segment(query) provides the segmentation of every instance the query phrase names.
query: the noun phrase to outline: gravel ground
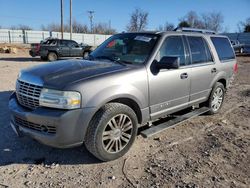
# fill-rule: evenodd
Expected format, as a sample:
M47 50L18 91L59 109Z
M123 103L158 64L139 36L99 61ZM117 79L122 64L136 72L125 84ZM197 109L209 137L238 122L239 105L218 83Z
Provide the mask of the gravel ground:
M236 76L233 84L227 93L225 102L220 113L213 116L200 116L165 131L152 138L146 139L138 136L131 150L123 157L117 160L104 163L97 160L86 150L84 146L71 149L56 149L42 145L31 139L26 137L18 138L11 129L9 125L10 116L8 109L8 98L14 89L15 81L19 70L27 67L45 63L36 58L32 58L28 57L26 51L18 54L0 54L0 187L249 187L250 183L250 97L250 57L238 57L239 71Z

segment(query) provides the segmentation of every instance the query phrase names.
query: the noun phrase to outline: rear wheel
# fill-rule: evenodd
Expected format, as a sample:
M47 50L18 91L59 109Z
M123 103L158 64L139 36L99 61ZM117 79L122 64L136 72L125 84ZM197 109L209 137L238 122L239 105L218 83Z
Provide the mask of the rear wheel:
M224 102L225 89L223 84L219 82L217 82L213 88L210 95L209 99L204 103L203 102L202 106L206 106L206 107L210 108L210 111L208 111L208 114L214 114L218 113L222 106L223 100Z
M56 61L57 59L58 58L56 53L54 52L49 52L48 56L47 57L49 61Z
M239 53L242 54L243 52L243 48L240 48Z
M129 107L125 105L118 103L108 103L100 110L97 113L93 118L89 125L85 140L85 144L87 148L94 156L103 161L108 161L116 159L124 155L129 149L132 145L134 141L137 134L137 119L136 115L133 110Z

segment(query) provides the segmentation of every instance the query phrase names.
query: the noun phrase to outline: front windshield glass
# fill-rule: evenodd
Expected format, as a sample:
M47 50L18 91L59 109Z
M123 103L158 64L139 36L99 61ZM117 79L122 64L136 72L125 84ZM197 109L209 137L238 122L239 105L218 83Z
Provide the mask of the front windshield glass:
M128 33L124 33L122 34L118 34L113 36L108 39L103 43L94 51L90 54L90 59L105 59L113 61L117 61L125 63L136 64L142 64L146 61L155 45L158 38L158 35L154 34L150 34Z

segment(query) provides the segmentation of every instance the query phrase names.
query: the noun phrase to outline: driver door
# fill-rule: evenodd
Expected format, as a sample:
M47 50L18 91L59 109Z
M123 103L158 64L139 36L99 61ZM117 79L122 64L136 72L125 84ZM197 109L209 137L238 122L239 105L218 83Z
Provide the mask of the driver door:
M187 63L187 59L186 52L183 40L183 37L179 35L180 36L168 36L163 43L157 55L156 60L152 63L159 63L160 59L165 56L178 57L180 58L180 69L163 69L156 72L149 72L149 83L150 105L151 119L155 119L162 116L178 111L187 107L188 106L190 91L190 76L191 68L184 68Z
M70 47L70 56L73 57L82 57L83 56L83 52L82 48L79 44L74 41L70 41L69 45Z

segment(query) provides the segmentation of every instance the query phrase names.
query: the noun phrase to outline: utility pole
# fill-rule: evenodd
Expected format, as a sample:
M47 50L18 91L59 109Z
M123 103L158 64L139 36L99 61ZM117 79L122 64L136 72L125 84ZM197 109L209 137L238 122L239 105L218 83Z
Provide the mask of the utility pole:
M70 0L70 38L72 41L72 0Z
M94 11L86 11L89 13L90 25L91 33L93 33L93 17Z
M61 37L63 40L63 31L64 33L63 29L64 31L63 20L63 2L64 4L63 0L61 0Z

